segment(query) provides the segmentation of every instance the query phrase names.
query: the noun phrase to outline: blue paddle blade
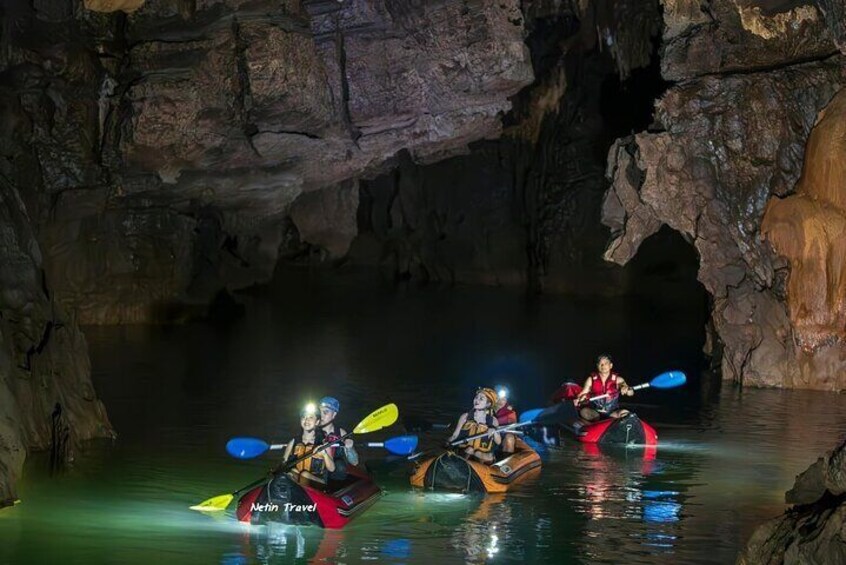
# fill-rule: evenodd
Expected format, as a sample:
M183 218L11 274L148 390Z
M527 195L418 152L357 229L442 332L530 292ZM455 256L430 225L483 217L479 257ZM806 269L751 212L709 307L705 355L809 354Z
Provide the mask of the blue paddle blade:
M655 388L664 389L679 387L686 383L686 375L680 371L670 371L661 374L654 378L650 382L650 386Z
M521 423L527 422L535 420L540 413L543 412L543 409L534 409L522 413L520 416L519 421Z
M230 439L226 445L227 452L233 457L241 459L250 459L258 456L264 453L268 450L269 446L266 442L257 438L243 437Z
M418 444L418 437L414 435L409 435L405 436L399 436L388 439L384 443L384 447L393 454L398 455L408 455L414 452Z

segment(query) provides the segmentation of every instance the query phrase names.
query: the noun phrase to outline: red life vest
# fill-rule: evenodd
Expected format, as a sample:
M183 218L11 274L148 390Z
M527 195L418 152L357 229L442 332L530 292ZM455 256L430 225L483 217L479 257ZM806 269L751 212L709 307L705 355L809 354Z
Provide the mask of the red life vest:
M497 420L499 426L509 425L517 422L517 414L511 405L506 404L496 412L495 416Z
M606 400L611 400L619 395L619 389L617 385L617 380L620 378L618 374L612 372L603 385L602 378L598 372L595 372L590 375L591 381L591 396L597 396L605 394L609 394L611 396Z

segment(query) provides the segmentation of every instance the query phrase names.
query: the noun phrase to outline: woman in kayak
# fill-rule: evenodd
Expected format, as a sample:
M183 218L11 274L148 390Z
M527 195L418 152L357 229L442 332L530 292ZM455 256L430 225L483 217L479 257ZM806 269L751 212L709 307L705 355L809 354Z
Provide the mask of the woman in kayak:
M294 438L287 445L284 456L284 460L286 464L290 463L314 451L315 447L325 443L325 434L317 428L318 418L316 409L313 404L308 404L301 412L301 424L303 432L300 439ZM332 452L332 447L313 456L300 461L290 472L298 483L308 486L313 486L315 482L320 485L326 485L328 474L335 470L335 464Z
M581 418L587 421L595 421L604 417L621 418L629 414L628 410L618 408L620 395L633 396L634 392L620 375L612 371L613 365L610 355L602 354L597 359L597 371L590 374L574 402L575 406L581 406L580 411ZM582 406L588 398L608 394L606 398L593 401L588 405Z
M320 416L320 425L321 429L326 436L326 441L335 441L346 434L345 430L341 428L335 429L334 421L340 409L340 403L336 398L327 396L319 400ZM337 449L335 453L335 468L330 474L329 479L337 481L341 481L347 478L347 467L350 465L358 465L359 457L354 447L354 442L348 437L344 442L343 448Z
M508 402L508 389L500 385L497 390L497 401L495 407L496 410L495 415L498 426L504 426L516 423L518 420L517 414L513 407ZM507 432L503 434L503 440L501 446L501 452L506 455L514 454L516 437L513 433Z
M485 387L478 389L473 401L473 411L461 415L454 431L448 441L450 442L480 434L497 427L497 421L494 415L494 407L497 400L497 394L493 389ZM473 457L482 462L488 464L493 463L495 459L493 451L494 444L499 445L503 442L499 433L495 432L488 436L474 439L467 442L467 446L464 450L464 454L468 457Z

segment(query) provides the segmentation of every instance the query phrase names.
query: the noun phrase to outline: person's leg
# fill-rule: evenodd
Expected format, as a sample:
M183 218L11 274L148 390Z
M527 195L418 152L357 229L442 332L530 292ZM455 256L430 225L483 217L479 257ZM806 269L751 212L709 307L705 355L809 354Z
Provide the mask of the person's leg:
M297 481L300 484L306 486L313 486L318 485L321 487L325 486L326 483L324 479L308 471L302 471L299 475Z
M516 435L509 433L505 433L502 444L502 451L506 456L514 453L515 447Z
M329 474L329 479L333 481L344 481L347 477L347 463L344 459L335 459L335 470Z
M474 455L475 458L484 463L489 464L494 461L494 456L492 452L482 452L476 451Z
M598 420L600 416L599 412L593 408L587 407L582 407L579 412L582 419L591 422Z

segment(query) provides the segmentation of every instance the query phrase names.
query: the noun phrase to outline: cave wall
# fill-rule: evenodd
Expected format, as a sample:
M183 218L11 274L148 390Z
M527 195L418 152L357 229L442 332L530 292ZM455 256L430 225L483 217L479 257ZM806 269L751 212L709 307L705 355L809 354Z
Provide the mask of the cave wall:
M770 200L764 214L761 231L777 252L790 261L790 272L787 287L787 306L797 348L797 356L805 372L814 374L831 388L845 388L841 371L846 365L846 193L843 189L846 181L846 89L842 89L821 112L807 144L802 173L795 194Z
M106 413L92 386L86 341L73 317L67 315L54 300L42 266L42 255L20 194L6 179L7 167L2 166L3 177L0 181L0 507L10 504L17 498L17 484L28 449L51 449L51 462L56 469L71 459L80 440L109 436L113 433Z
M418 162L430 162L464 151L471 141L500 135L502 113L510 108L508 97L533 80L519 2L312 1L258 2L83 2L68 0L47 5L14 0L2 8L8 30L1 55L3 108L14 172L44 253L44 265L58 301L85 323L168 322L205 305L217 292L268 280L292 237L324 250L331 259L343 254L354 231L348 188L357 177L377 174L398 151L405 150ZM314 222L327 214L343 229L334 235Z
M762 236L761 223L769 199L793 193L802 170L806 142L817 116L846 81L844 58L832 33L830 13L803 2L738 3L717 1L700 11L698 2L664 2L665 28L661 52L663 77L677 82L657 103L656 123L647 131L619 141L609 156L608 176L613 180L603 208L603 220L612 230L613 238L606 251L606 259L623 265L633 256L641 242L665 224L690 238L700 255L699 279L714 298L713 327L724 348L723 377L750 385L816 388L835 390L846 388L842 374L844 356L840 346L809 352L801 347L787 307L789 265Z
M468 154L432 164L421 164L410 158L400 158L392 172L361 183L358 233L347 258L354 265L377 265L390 277L428 282L469 283L526 287L533 291L615 294L630 292L626 271L601 259L610 232L598 221L605 189L605 155L615 136L649 122L653 99L662 86L652 54L652 40L661 28L657 2L576 4L531 2L523 7L537 82L516 95L501 139L475 143Z

